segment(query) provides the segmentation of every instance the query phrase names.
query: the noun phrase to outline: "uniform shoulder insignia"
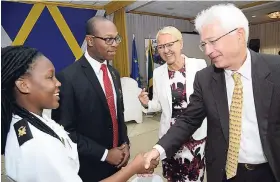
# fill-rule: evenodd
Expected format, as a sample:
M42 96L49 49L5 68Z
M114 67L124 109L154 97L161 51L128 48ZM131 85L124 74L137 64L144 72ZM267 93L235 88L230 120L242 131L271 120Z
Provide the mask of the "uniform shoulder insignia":
M16 133L19 144L20 147L23 144L27 141L33 138L33 136L29 127L28 122L24 119L19 120L17 123L14 124L15 133Z

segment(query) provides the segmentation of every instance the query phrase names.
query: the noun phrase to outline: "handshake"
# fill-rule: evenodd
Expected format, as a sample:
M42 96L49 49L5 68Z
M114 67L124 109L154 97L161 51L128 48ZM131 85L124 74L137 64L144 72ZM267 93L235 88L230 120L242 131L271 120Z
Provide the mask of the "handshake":
M141 153L137 155L133 161L125 166L123 165L119 165L119 163L123 163L124 159L117 160L115 164L118 164L117 168L122 166L122 169L113 175L101 181L102 182L113 182L111 181L117 182L121 182L126 181L135 174L152 174L159 163L159 152L155 149L153 149L153 150L145 154ZM118 148L117 149L119 150L114 149L114 151L119 151L118 154L121 150L123 152L122 154L126 153L128 151L123 149L127 149L126 145ZM110 153L112 153L113 149L112 150Z
M159 153L156 149L152 149L151 151L144 154L141 153L136 156L134 160L130 163L129 163L127 167L130 167L134 174L152 174L159 163Z

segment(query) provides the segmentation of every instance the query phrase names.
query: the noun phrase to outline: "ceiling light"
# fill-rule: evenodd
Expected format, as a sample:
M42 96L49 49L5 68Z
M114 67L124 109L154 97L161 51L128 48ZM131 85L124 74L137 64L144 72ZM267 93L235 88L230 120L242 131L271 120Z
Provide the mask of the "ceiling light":
M257 17L255 16L257 15L252 15L253 18Z
M268 17L274 19L280 18L280 12L278 11L270 13L269 12Z

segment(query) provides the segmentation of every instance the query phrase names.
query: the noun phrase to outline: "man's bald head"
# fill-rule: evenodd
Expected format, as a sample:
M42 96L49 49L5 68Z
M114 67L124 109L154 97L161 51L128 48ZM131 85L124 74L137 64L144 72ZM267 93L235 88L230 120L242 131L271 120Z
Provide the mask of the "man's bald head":
M99 62L103 62L105 60L113 60L115 54L118 46L120 42L117 41L118 32L116 27L114 23L104 17L98 16L97 16L88 20L86 26L86 32L87 50L90 56L94 58L95 60L99 60ZM108 43L109 40L112 43Z
M101 22L107 22L105 21L112 22L106 18L102 16L95 16L91 18L87 21L86 28L86 35L95 35L97 31L97 29L96 28L98 23Z

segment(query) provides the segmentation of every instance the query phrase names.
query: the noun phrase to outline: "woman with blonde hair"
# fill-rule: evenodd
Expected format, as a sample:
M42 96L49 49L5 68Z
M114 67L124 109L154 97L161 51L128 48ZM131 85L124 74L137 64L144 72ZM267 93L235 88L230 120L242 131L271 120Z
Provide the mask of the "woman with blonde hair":
M162 137L176 121L179 115L186 109L189 102L189 97L193 92L193 84L196 72L206 67L206 62L202 59L190 58L182 54L183 41L181 32L177 28L170 26L166 26L158 32L156 37L157 41L157 50L161 57L166 63L163 65L155 69L153 75L153 99L149 100L147 92L143 89L139 96L140 101L147 112L156 112L162 110L160 124L159 137ZM203 122L202 126L194 133L190 140L187 141L177 152L172 158L162 158L163 175L168 181L177 182L186 182L190 181L195 182L202 182L204 178L205 165L204 158L204 152L206 136L206 122ZM163 150L158 144L154 147L159 150Z

